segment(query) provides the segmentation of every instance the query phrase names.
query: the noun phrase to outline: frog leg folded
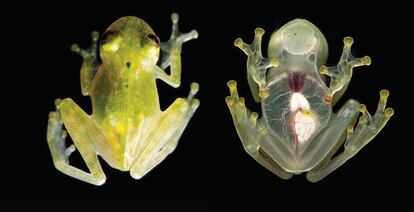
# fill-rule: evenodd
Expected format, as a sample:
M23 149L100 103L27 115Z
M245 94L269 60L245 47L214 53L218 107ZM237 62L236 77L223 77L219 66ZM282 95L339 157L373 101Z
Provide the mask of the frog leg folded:
M273 160L270 157L260 146L260 141L263 134L267 130L263 129L258 121L257 122L258 114L255 112L251 113L246 107L244 103L244 98L238 96L236 81L231 80L227 84L229 88L231 96L226 97L226 102L230 110L236 129L244 147L245 151L251 156L258 162L270 171L283 179L288 179L292 177L292 174L285 171Z
M135 160L130 170L131 176L136 179L140 179L167 157L176 148L178 141L182 134L190 119L198 107L199 105L199 101L193 98L199 88L198 83L192 83L189 95L186 99L182 98L177 99L162 113L161 117L157 120L153 129L142 143L146 146L136 153L138 156Z
M337 121L332 122L330 128L331 130L327 129L326 132L333 132L329 135L323 136L324 139L333 139L331 135L338 134L338 129L346 130L346 137L344 136L337 138L338 142L336 146L320 165L314 168L314 169L307 173L307 179L312 182L316 182L322 179L340 166L356 154L378 134L385 125L394 112L392 108L385 108L389 92L383 89L380 93L380 100L375 114L371 116L366 109L365 105L361 104L357 107L354 107L351 112L339 112L336 119ZM354 122L350 122L348 125L344 125L342 120L352 116L356 116L358 109L362 114L355 129L353 128ZM335 152L345 140L344 148L346 150L334 158L331 158ZM350 108L348 102L341 111L347 111L344 109Z
M92 38L92 42L91 46L87 49L82 49L76 44L71 45L71 50L77 53L83 57L83 61L80 74L81 88L82 94L85 96L89 95L90 87L93 79L99 66L97 56L97 51L98 47L97 42L99 38L99 33L95 31L91 34Z
M183 43L198 37L198 34L196 30L192 30L191 32L187 33L183 33L179 32L178 25L179 16L175 13L171 14L172 24L172 31L169 41L161 43L162 58L161 59L160 69L157 69L156 74L157 77L173 87L179 87L180 83L181 73L181 51ZM170 75L166 74L164 70L168 67L170 65Z
M77 105L70 99L68 98L64 100L56 99L56 111L49 114L49 121L47 133L47 139L55 167L60 171L70 176L95 185L101 185L105 182L106 177L100 165L97 155L97 150L101 149L102 155L109 156L110 153L104 153L105 145L108 145L104 136L96 126L91 118ZM78 149L88 168L90 173L81 170L69 164L69 155L77 149ZM63 123L73 139L74 145L72 145L67 149L65 145L65 139L67 135L66 131L62 129ZM103 142L107 143L102 145Z
M343 95L349 83L352 76L353 68L355 67L362 66L366 65L367 66L371 64L371 60L369 56L365 56L362 58L357 58L352 55L351 51L351 47L353 43L352 37L346 37L343 39L344 45L342 55L340 60L337 65L332 67L327 67L323 65L320 68L320 73L330 76L331 79L328 94L325 98L325 102L326 101L330 103L335 104L339 98Z
M268 96L268 92L266 88L266 70L271 67L278 67L278 62L277 58L268 59L262 57L261 47L262 37L265 31L261 28L255 28L255 37L253 43L249 45L243 42L241 38L237 38L233 44L238 47L248 56L247 63L247 72L249 85L252 91L253 96L256 102L260 102L260 98L265 98Z

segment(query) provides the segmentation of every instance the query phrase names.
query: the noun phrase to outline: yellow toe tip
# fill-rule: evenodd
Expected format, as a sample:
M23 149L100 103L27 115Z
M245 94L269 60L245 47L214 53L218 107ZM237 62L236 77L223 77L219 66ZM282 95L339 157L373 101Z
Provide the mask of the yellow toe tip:
M371 65L371 58L368 56L366 56L362 58L364 64L368 66Z
M198 31L197 30L193 30L189 33L191 33L191 37L195 39L199 37Z
M263 99L267 98L269 95L268 91L266 90L262 90L260 91L259 92L259 97L261 97Z
M75 52L79 52L80 50L79 46L76 44L72 44L70 48L71 50L71 51Z
M179 19L179 15L176 13L172 13L171 16L171 20L175 23L177 23Z
M231 89L232 89L236 88L237 84L238 83L234 80L231 80L227 82L227 86Z
M242 106L244 106L245 105L245 101L244 97L240 97L238 103Z
M345 46L347 47L351 47L354 41L352 37L348 36L344 38L343 41Z
M255 31L255 35L257 36L261 36L259 37L263 36L264 32L265 34L265 30L261 28L256 28Z
M352 125L348 125L347 129L347 133L350 134L352 133L354 128L353 127Z
M252 120L256 120L258 117L258 113L256 112L252 112L251 114L251 118Z
M199 90L199 84L196 82L192 82L190 86L191 91L196 92Z
M394 115L394 110L391 108L386 108L384 113L386 117L390 117Z
M276 58L271 58L270 60L271 64L273 67L277 67L279 64L279 60Z
M382 98L386 98L384 99L388 98L389 94L389 91L385 89L384 89L380 91L380 97Z
M325 65L321 65L319 69L319 73L322 74L326 74L328 71L327 67Z
M234 99L231 97L229 96L225 98L225 100L228 106L232 106L234 102Z
M243 42L241 38L237 38L234 42L234 46L241 48L240 47L242 46Z
M364 104L360 104L358 108L358 110L362 113L363 113L367 111L366 106Z
M97 41L99 37L99 32L95 31L94 30L91 34L91 38L92 37L94 41Z

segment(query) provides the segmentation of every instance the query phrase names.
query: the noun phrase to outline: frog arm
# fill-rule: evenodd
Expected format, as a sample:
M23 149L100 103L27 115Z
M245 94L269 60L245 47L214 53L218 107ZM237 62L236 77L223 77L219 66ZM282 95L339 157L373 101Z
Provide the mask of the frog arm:
M330 76L331 79L328 94L325 98L326 102L332 102L334 105L344 93L349 83L352 76L353 68L360 66L367 66L371 64L371 60L369 56L365 56L362 58L357 58L352 55L351 51L351 47L353 43L353 37L345 37L343 40L344 45L342 54L340 60L336 66L331 67L327 67L323 65L320 68L320 73Z
M260 98L265 98L269 95L266 86L266 70L271 67L278 67L278 62L277 58L273 58L269 59L262 57L261 47L262 37L265 31L261 28L255 28L255 37L253 43L249 45L243 42L241 38L237 38L234 43L234 45L241 49L248 57L247 62L247 69L248 81L254 98L256 102L260 102ZM257 90L257 84L260 87Z
M259 163L266 168L276 175L284 179L288 179L292 177L292 174L287 172L280 167L262 148L260 144L260 140L261 140L266 131L257 120L258 116L256 112L251 113L246 107L244 103L244 98L239 96L237 90L237 86L236 81L231 80L227 84L229 88L231 96L226 97L226 102L228 106L231 113L236 130L242 142L244 148L247 153L251 156Z
M356 101L349 101L343 106L328 130L326 136L322 136L322 138L336 140L338 143L328 155L322 163L307 173L307 179L312 182L317 182L339 167L356 154L378 134L393 114L394 112L392 108L385 108L389 92L383 89L380 93L380 98L376 112L373 116L369 114L364 104L355 104ZM358 109L362 115L359 119L357 126L353 127L355 121L350 121L347 126L343 120L351 120L354 115L356 120ZM332 157L335 152L344 141L344 151L333 159ZM341 138L337 136L334 139L333 135L337 134L344 131L346 128L346 138Z
M192 30L191 32L187 33L183 33L179 32L178 25L179 16L175 13L171 14L172 24L172 31L169 41L161 43L161 50L162 54L160 66L162 68L157 68L156 73L156 77L164 81L168 84L174 87L178 87L180 85L181 69L181 51L183 43L198 37L198 34L196 30ZM170 65L170 75L166 74L164 70L169 67Z
M99 66L97 56L97 49L98 47L97 42L99 38L99 34L96 30L91 33L92 38L92 42L91 46L87 49L81 49L77 44L73 44L71 47L72 51L77 53L81 56L83 57L83 61L80 74L80 81L82 94L85 96L89 95L90 87L93 79Z

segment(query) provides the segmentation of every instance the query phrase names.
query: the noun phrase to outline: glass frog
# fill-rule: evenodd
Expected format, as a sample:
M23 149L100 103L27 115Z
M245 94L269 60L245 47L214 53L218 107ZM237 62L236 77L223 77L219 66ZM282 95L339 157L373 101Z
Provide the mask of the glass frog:
M351 53L352 37L345 37L342 55L338 64L333 67L324 67L328 54L328 45L323 35L316 26L306 20L296 19L289 22L271 35L268 50L268 58L263 57L261 51L261 45L264 29L256 28L253 44L248 45L239 38L233 43L238 47L248 56L247 63L247 78L254 100L261 103L262 119L258 119L258 113L252 112L246 108L244 98L238 95L235 81L229 81L228 85L231 95L226 98L226 102L230 110L236 129L246 151L251 156L258 162L272 172L283 179L290 179L292 175L307 172L306 177L310 182L317 182L339 167L358 152L370 141L374 138L385 125L394 112L392 108L385 108L389 92L382 89L378 106L374 115L370 115L365 106L352 99L347 101L337 112L333 112L332 107L344 93L350 81L354 67L370 65L371 59L367 56L360 58L354 57ZM345 151L334 157L342 144ZM329 86L326 82L325 75L330 77Z
M102 185L107 179L96 156L100 155L111 167L124 171L130 171L131 176L136 179L140 179L168 156L175 148L180 137L193 114L199 105L199 101L193 97L198 92L198 84L192 82L188 98L177 98L165 111L161 111L155 79L159 79L176 88L180 86L181 70L181 51L183 43L198 37L197 31L193 30L188 33L180 33L178 29L178 15L174 13L171 17L172 21L172 33L170 39L162 44L148 24L139 18L130 16L120 18L110 25L100 39L100 63L97 55L99 35L96 31L92 33L92 47L86 50L80 49L75 43L71 49L79 54L84 58L80 73L81 90L83 95L91 97L93 114L88 115L70 98L55 100L56 112L50 112L47 133L47 139L55 167L60 171L70 176L95 185ZM90 173L73 166L69 162L69 156L77 149L83 158ZM74 145L66 147L65 140L67 134L62 125L66 128L73 141ZM163 70L170 66L170 75ZM159 61L160 50L162 54Z

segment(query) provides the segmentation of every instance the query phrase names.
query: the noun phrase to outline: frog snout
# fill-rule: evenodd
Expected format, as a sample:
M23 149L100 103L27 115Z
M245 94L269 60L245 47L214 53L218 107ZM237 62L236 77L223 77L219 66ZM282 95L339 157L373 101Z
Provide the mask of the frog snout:
M316 34L314 30L314 26L309 22L305 20L301 19L297 19L292 21L291 25L287 28L285 28L282 34L283 43L286 50L295 55L301 55L306 54L310 52L318 46L318 40Z

